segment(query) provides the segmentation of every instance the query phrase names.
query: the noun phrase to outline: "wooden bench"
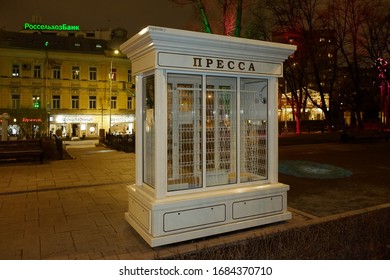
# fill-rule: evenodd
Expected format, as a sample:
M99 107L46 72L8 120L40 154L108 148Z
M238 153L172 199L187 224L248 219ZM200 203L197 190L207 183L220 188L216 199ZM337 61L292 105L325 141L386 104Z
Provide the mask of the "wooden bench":
M0 159L29 159L38 158L41 164L43 163L44 153L42 139L31 139L29 140L22 140L4 141L0 141Z
M352 143L371 142L369 143L377 142L382 140L387 142L390 138L390 132L388 131L363 130L350 130L352 131L347 131L342 133L341 136L341 141L345 143L352 142Z

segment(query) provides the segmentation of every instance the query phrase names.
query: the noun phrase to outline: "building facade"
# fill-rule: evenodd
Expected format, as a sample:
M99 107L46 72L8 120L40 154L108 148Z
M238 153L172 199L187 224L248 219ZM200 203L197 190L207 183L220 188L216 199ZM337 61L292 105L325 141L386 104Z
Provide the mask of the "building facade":
M1 113L8 113L10 117L8 129L8 135L20 138L30 138L48 135L60 130L63 137L98 137L101 129L115 133L131 133L134 128L134 91L133 87L130 62L121 54L114 51L121 38L116 38L114 32L111 40L88 38L84 32L67 34L62 31L57 33L32 32L9 32L0 30L0 107Z

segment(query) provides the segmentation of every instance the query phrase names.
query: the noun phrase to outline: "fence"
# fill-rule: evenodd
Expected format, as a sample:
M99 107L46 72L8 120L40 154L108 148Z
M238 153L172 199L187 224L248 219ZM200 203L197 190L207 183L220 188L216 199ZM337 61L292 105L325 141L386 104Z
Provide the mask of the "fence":
M135 153L135 134L117 135L106 133L105 144L109 147L116 150L121 151Z

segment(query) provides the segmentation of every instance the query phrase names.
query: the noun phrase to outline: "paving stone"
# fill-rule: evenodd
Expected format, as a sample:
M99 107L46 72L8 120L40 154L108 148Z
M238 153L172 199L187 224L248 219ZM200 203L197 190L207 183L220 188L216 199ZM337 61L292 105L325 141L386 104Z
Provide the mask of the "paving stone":
M77 160L64 160L47 162L42 166L36 163L0 165L1 180L0 187L0 259L111 259L150 259L167 257L178 252L187 252L203 246L219 245L254 236L264 236L279 230L285 230L319 218L315 212L325 208L321 201L327 201L327 211L335 210L329 202L339 199L345 199L346 195L339 197L339 193L352 186L355 192L361 191L360 183L365 184L371 198L377 196L376 191L381 185L389 186L388 176L383 176L383 171L389 169L386 153L390 146L384 143L364 148L368 156L375 159L375 164L363 170L359 169L355 146L334 145L330 147L319 145L311 149L309 153L302 153L302 147L290 147L279 150L285 159L300 157L304 160L322 158L332 164L344 164L346 168L353 170L358 176L358 182L348 178L350 186L344 185L337 190L329 190L335 185L344 183L333 181L329 184L323 181L314 184L283 175L283 180L292 184L289 196L294 206L289 205L293 216L291 221L270 226L250 229L212 237L154 248L150 247L124 219L124 214L128 206L126 186L134 183L135 173L135 155L113 151L108 153L95 153L95 149L79 149L75 152ZM356 160L352 162L333 156L349 149ZM305 204L306 194L317 195L320 199L314 204ZM363 197L348 191L348 196L356 207L360 206L352 199ZM388 193L379 188L382 202L388 200ZM308 185L304 193L300 195L298 183ZM328 194L332 199L324 200ZM371 180L366 175L373 174ZM372 187L368 181L376 183ZM325 184L327 189L321 189Z
M70 253L74 253L76 250L72 236L68 231L63 233L49 234L44 234L40 236L41 252L41 257L45 259L55 256L64 255Z

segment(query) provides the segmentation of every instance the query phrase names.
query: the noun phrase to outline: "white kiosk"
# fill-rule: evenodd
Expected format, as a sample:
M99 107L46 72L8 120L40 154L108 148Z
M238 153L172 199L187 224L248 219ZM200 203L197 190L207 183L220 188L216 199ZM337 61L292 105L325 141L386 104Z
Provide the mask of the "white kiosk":
M287 211L287 192L290 187L278 182L277 78L282 76L283 61L295 51L296 46L158 27L149 26L120 46L121 50L131 60L133 73L136 77L136 180L134 185L128 186L129 204L125 217L129 224L153 247L290 219L292 214Z

